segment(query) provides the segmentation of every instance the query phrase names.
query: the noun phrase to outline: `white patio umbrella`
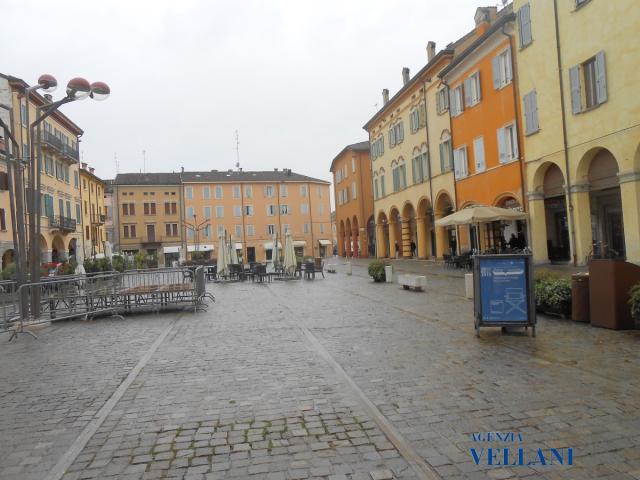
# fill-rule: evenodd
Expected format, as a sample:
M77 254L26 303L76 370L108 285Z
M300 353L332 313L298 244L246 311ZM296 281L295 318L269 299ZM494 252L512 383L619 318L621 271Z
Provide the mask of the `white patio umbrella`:
M436 220L435 225L443 227L450 226L469 225L474 224L477 226L476 231L476 239L477 245L480 245L479 238L479 224L484 223L488 223L496 221L509 221L526 219L528 215L524 212L520 212L515 210L492 206L475 205L460 210L440 219Z
M239 261L236 248L235 247L232 236L230 236L229 241L230 259L230 263L233 264L239 264Z
M77 265L75 269L75 274L78 275L85 275L86 273L83 263L84 263L84 253L82 247L80 247L76 246L75 257Z
M272 259L274 266L278 264L279 262L279 255L278 240L277 233L274 233L273 238L273 242Z
M228 275L228 251L226 247L224 238L221 234L219 237L218 251L217 262L217 276L224 276Z
M284 269L287 275L294 275L297 264L296 261L295 251L291 234L287 231L286 238L284 248Z
M109 241L105 241L104 248L104 250L105 258L110 262L108 263L112 263L112 255L113 257L112 247L111 243Z

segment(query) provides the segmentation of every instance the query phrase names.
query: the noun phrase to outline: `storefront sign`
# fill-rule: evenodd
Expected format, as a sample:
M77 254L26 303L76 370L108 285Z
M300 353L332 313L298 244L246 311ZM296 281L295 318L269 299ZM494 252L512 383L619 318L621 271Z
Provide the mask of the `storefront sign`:
M482 303L482 321L518 321L527 322L528 318L527 311L527 288L525 262L523 258L511 259L483 259L479 256L480 264L480 284Z

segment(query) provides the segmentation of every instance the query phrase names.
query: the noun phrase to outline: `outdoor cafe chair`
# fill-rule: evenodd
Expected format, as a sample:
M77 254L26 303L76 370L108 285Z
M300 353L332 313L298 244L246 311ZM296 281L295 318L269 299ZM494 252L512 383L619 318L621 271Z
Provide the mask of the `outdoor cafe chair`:
M323 279L324 277L324 263L322 259L323 258L317 257L314 259L314 272L317 272L321 274Z

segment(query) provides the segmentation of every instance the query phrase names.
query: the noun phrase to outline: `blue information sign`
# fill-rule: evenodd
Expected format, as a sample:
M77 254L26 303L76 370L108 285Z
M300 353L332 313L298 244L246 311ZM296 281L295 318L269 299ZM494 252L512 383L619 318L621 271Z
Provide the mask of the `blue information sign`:
M524 258L487 258L477 257L480 262L480 291L482 320L493 322L528 322L528 306L527 271Z

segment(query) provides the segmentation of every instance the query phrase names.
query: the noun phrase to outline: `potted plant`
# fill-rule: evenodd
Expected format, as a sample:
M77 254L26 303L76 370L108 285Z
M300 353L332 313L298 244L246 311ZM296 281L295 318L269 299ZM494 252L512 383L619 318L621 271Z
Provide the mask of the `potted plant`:
M368 274L373 278L374 282L385 282L386 278L385 271L385 267L387 264L379 260L375 260L369 263L368 270Z
M638 283L632 287L629 292L630 296L628 302L631 310L631 314L634 319L635 323L635 329L640 329L640 283Z
M551 276L545 276L537 280L535 284L535 297L537 310L542 312L565 316L571 315L571 284L569 280L565 278L549 275Z

